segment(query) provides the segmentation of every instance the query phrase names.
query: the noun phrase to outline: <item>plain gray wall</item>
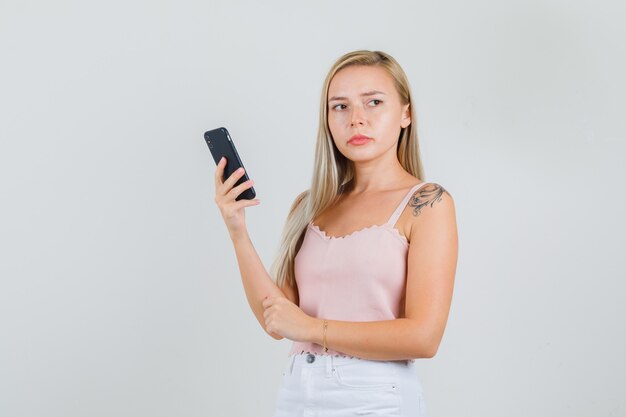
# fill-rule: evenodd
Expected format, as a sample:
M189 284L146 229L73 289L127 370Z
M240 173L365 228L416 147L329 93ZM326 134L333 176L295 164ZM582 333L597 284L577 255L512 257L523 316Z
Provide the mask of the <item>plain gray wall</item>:
M353 49L382 49L398 59L411 81L427 181L441 183L455 198L459 231L459 255L453 303L444 339L435 358L418 361L430 416L626 416L626 360L624 283L626 144L626 56L623 2L486 1L421 2L335 1L298 2L170 1L58 2L1 0L0 7L0 199L0 413L3 417L146 416L270 416L291 341L276 341L264 333L247 305L230 240L214 201L214 164L201 134L222 125L231 131L262 203L245 211L251 237L266 267L270 266L290 203L310 183L322 82L333 61Z

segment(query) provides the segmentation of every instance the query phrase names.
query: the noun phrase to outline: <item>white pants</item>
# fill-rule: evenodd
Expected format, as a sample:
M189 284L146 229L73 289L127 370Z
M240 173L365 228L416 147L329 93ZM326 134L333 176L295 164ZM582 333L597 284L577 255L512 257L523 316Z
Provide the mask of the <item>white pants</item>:
M423 390L416 371L416 363L404 361L382 361L327 355L311 354L306 352L289 356L276 400L274 417L331 417L366 416L426 417L426 410L423 398Z

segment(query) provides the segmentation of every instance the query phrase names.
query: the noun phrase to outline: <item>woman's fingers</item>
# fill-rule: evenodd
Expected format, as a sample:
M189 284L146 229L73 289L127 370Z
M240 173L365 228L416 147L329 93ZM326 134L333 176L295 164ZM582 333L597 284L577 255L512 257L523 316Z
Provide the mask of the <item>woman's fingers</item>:
M222 158L218 163L215 172L215 183L216 191L215 200L219 205L223 205L226 201L230 200L234 204L229 208L234 212L238 211L240 208L259 204L261 202L257 199L250 200L244 199L237 201L236 197L246 189L252 187L254 181L250 179L234 187L233 186L244 174L243 168L234 172L223 182L222 179L226 163L226 158ZM227 197L223 202L222 197Z
M253 181L254 180L250 179L246 181L231 189L227 194L228 197L234 199L239 195L246 189L247 189L253 186Z
M220 195L225 195L230 192L235 183L245 174L243 168L240 168L231 174L226 180L222 182L221 177L222 179L224 167L216 169L216 193Z
M234 205L234 210L237 210L244 207L252 206L260 204L260 200L258 199L249 200L245 199L241 199L241 200L235 202Z
M238 169L229 176L223 184L224 189L224 193L228 193L234 185L244 174L244 169L240 167L239 169Z
M223 184L222 180L224 169L226 162L226 158L222 157L218 164L217 164L214 176L215 176L215 190L217 191L222 184Z
M215 185L217 190L221 186L226 186L230 188L244 173L243 168L241 168L232 173L225 181L223 181L224 171L227 161L225 157L223 157L218 163L216 167L214 178L215 178Z

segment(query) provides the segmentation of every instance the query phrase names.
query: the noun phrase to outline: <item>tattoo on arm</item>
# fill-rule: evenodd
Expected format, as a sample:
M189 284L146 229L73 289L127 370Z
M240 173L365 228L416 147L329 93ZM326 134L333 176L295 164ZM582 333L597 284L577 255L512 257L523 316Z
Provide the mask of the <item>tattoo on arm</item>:
M413 212L414 216L418 216L421 212L422 208L430 203L431 208L436 201L441 201L443 193L450 195L443 187L438 184L427 184L419 189L410 199L409 206L414 207Z

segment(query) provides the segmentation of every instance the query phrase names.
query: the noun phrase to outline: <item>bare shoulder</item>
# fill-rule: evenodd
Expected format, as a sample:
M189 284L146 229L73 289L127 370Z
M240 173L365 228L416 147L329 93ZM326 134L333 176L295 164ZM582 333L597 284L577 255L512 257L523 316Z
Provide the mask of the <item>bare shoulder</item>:
M446 226L456 226L456 218L454 201L450 193L441 184L433 183L427 183L418 189L411 197L407 205L410 212L410 240L414 238L417 233L424 232L429 229L436 230Z
M413 217L417 218L424 213L435 211L444 211L454 207L453 199L451 195L442 185L435 183L427 183L418 189L411 197L408 204L412 209Z

